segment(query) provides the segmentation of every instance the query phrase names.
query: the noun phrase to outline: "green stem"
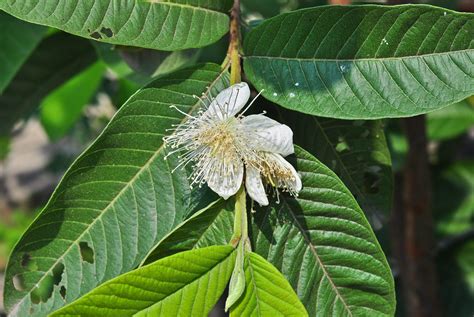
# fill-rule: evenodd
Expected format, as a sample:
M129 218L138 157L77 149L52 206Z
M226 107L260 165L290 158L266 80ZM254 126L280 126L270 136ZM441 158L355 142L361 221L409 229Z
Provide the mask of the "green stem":
M248 225L246 205L246 193L243 185L239 190L236 195L235 209L234 224L234 232L231 240L231 244L235 247L241 242L246 243L248 239Z

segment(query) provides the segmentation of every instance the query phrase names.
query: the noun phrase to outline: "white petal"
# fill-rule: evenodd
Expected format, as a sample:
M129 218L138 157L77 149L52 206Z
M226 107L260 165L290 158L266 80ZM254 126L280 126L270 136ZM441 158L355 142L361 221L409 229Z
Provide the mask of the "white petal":
M261 115L251 115L242 119L242 123L243 123L248 134L255 134L255 146L256 150L282 154L280 155L286 156L294 153L293 136L292 130L287 126L265 116L260 114Z
M267 156L275 163L279 165L281 169L284 169L290 172L291 177L287 178L280 178L276 179L278 187L288 187L289 190L294 193L298 193L302 188L302 183L299 175L293 166L280 155L278 154L271 154Z
M211 103L206 111L206 113L212 117L217 118L222 120L236 115L246 104L250 97L250 90L247 83L243 82L231 86L220 92L217 96Z
M244 171L243 164L240 160L220 160L216 157L212 163L211 161L208 167L207 172L204 178L208 184L209 187L220 196L226 199L236 194L240 188L242 184Z
M265 192L265 188L264 188L259 170L249 165L246 169L246 178L245 183L247 192L251 198L262 206L266 206L269 204L267 196Z

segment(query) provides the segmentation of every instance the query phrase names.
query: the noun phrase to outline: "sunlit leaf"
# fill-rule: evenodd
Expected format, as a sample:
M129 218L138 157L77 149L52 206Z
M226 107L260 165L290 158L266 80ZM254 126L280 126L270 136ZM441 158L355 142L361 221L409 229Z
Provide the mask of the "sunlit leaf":
M105 69L104 65L100 63L96 63L80 74L73 78L53 92L41 102L41 113L40 115L42 124L51 140L55 140L65 135L79 118L84 108L94 95L102 79Z
M116 0L97 1L93 0L36 0L14 1L8 0L0 2L0 9L26 21L54 27L76 35L109 43L150 48L169 51L206 46L220 39L228 30L229 19L227 13L231 5L231 0L209 0L205 1L197 0L169 0L165 1L155 0L128 1Z
M260 317L269 316L297 316L301 317L308 316L308 314L295 293L291 286L285 278L273 265L257 254L252 252L247 255L245 261L245 272L246 286L244 294L236 304L232 307L230 316L256 316Z
M244 64L247 77L266 98L286 108L310 114L332 118L361 119L411 116L432 111L464 99L474 93L474 14L460 13L426 5L384 6L367 5L363 6L327 6L294 11L271 18L248 33L244 45Z
M472 106L467 99L460 102L449 106L437 111L427 114L427 132L429 140L443 140L455 137L467 131L470 127L474 127L474 103Z
M126 316L207 316L225 289L231 274L235 260L235 252L231 246L214 246L180 253L160 260L149 265L118 277L95 289L78 300L54 313L50 316L80 316L84 317L107 316L113 317Z

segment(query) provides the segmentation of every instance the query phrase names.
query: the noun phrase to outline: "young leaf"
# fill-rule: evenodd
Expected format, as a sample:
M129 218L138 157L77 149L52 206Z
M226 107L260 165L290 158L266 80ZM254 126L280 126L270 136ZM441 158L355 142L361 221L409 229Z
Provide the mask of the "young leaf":
M50 36L40 43L37 48L23 65L3 94L0 94L0 120L2 123L0 126L0 134L8 134L14 125L18 120L31 114L40 104L43 98L47 96L50 92L65 82L91 65L96 61L97 57L94 50L89 41L64 33L57 33Z
M167 256L180 252L213 245L225 245L229 243L233 232L233 212L235 203L233 199L226 200L218 200L206 208L198 212L181 224L159 242L147 256L143 264L148 264Z
M230 246L213 246L205 248L179 253L118 277L98 287L78 300L50 315L51 317L68 316L79 316L83 317L108 316L207 316L225 289L231 274L235 260L235 250Z
M132 96L121 108L102 134L77 160L68 171L45 208L16 246L11 256L6 275L5 290L5 306L13 316L42 316L74 300L100 284L137 266L156 243L187 217L189 213L197 209L186 171L181 169L171 172L180 162L176 154L164 159L167 153L162 139L165 134L169 134L173 124L184 122L186 116L170 106L175 104L182 112L192 113L201 107L201 103L194 95L214 95L228 85L227 73L222 73L220 65L208 64L186 69L155 80ZM38 289L42 289L45 284L48 296L37 296Z
M245 281L246 288L244 294L236 304L231 309L231 317L236 316L256 316L260 317L271 316L308 316L308 314L289 283L285 278L274 266L259 255L252 252L247 255L245 261Z
M467 131L470 127L474 126L474 101L472 105L467 99L455 104L454 104L442 109L428 114L427 117L427 132L429 140L443 140L453 138Z
M391 213L392 203L393 180L390 154L385 137L383 123L377 120L365 121L354 121L330 119L312 116L280 108L278 108L278 120L291 126L294 132L294 141L319 159L337 174L355 197L375 230L380 228L383 221Z
M286 108L310 114L326 117L356 119L395 117L405 117L428 112L464 99L474 93L474 15L424 5L382 6L329 6L300 10L280 15L266 21L251 31L245 39L244 48L245 57L244 64L247 77L254 85L268 99Z
M296 147L297 169L302 176L303 188L297 200L281 194L281 202L265 208L259 208L255 214L252 230L252 244L255 250L279 269L292 285L311 316L393 316L395 311L395 302L393 278L385 257L362 211L349 191L335 174L306 151Z
M41 122L51 140L56 140L64 136L72 127L80 117L85 106L89 103L96 92L102 80L105 69L104 63L96 63L60 87L43 100L41 107Z
M31 22L51 26L76 35L109 43L131 46L144 47L169 51L206 46L220 39L228 30L229 19L227 14L231 0L209 0L205 1L197 0L169 0L165 1L153 0L130 1L114 0L99 1L91 0L78 1L74 0L26 0L21 2L15 1L4 1L0 2L1 9L19 18Z
M3 92L20 68L40 42L47 29L42 27L21 21L3 12L0 12L0 41L1 45L0 54L0 96Z

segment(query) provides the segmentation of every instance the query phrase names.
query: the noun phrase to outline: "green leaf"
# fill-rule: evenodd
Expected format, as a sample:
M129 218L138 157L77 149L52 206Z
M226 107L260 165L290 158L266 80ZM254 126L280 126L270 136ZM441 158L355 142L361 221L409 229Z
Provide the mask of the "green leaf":
M167 153L162 138L174 124L179 124L185 120L185 116L169 106L176 105L183 112L192 113L201 107L201 102L194 97L203 93L211 97L228 85L228 75L218 65L208 64L186 69L157 79L136 93L121 108L98 139L71 166L43 211L20 240L12 254L7 270L5 284L5 306L12 316L42 316L74 300L100 284L137 266L153 246L194 211L202 208L198 203L206 201L206 194L198 200L192 198L203 191L197 188L195 194L190 188L187 172L181 169L171 172L180 162L176 155L164 159ZM55 282L48 287L50 297L37 296L36 291L46 285L51 276Z
M411 116L432 111L466 98L474 93L474 15L423 5L387 6L368 5L364 6L329 6L300 10L280 15L264 22L249 33L244 42L244 66L247 77L254 85L268 99L286 108L318 116L351 119L360 119Z
M1 96L4 90L36 47L40 42L47 29L42 27L21 21L3 12L0 12L0 41L1 45L0 54L0 94Z
M76 35L109 43L124 45L150 48L169 51L206 46L220 39L228 30L229 19L227 15L231 0L211 0L207 1L195 0L169 0L165 1L155 0L134 0L130 1L116 0L97 1L93 0L83 0L79 2L75 0L26 0L21 2L8 0L0 2L0 8L13 15L30 22L51 26Z
M471 240L466 242L462 245L439 257L438 263L440 280L440 292L442 296L442 305L444 316L468 317L472 317L474 313L474 242L471 237Z
M443 140L453 138L467 131L470 127L474 126L474 104L471 105L468 99L434 112L427 114L427 133L430 140Z
M289 283L285 278L274 266L259 255L252 252L247 255L245 260L245 270L246 288L244 294L231 310L231 317L236 316L257 316L261 317L268 316L308 316L308 314Z
M226 245L230 242L233 231L233 213L235 201L232 198L226 201L222 200L213 203L204 209L196 213L176 228L159 242L147 256L143 264L148 264L167 256L177 253L193 249L216 245Z
M296 152L297 157L296 166L302 177L303 187L297 200L281 194L280 203L264 208L259 208L255 214L252 230L252 242L254 250L278 268L288 280L305 306L310 316L393 316L395 311L395 300L393 278L385 257L362 211L349 191L335 174L311 155L297 147Z
M184 67L192 65L198 59L201 50L193 49L170 52L139 48L115 46L107 43L93 42L98 53L101 58L118 78L123 79L127 79L142 85L147 83L154 77L172 72Z
M97 63L73 78L53 92L41 102L41 122L51 140L56 140L62 137L71 129L75 122L79 119L84 108L97 91L98 87L102 80L105 69L105 66L101 63Z
M225 310L226 312L241 298L245 291L246 285L245 263L246 243L241 240L237 247L237 251L236 259L233 271L230 279L228 296L225 303Z
M12 82L0 97L0 134L8 134L14 125L18 120L31 114L40 104L43 98L59 86L94 63L97 58L94 50L89 41L64 33L57 33L50 36L43 41L41 43L18 72Z
M337 174L355 197L368 218L375 229L380 229L383 221L390 215L392 204L393 181L390 154L385 137L383 123L377 120L367 121L352 121L321 118L279 108L278 117L280 122L288 124L293 130L295 143L304 148L319 159Z
M444 169L436 171L433 178L434 187L433 200L434 198L433 206L434 216L436 220L436 229L438 236L443 237L458 234L464 231L474 228L474 161L460 161Z
M213 246L208 248L194 250L181 253L162 259L154 263L118 277L106 283L69 305L52 314L51 317L66 316L112 316L207 316L225 289L231 274L235 259L234 249L230 246Z

